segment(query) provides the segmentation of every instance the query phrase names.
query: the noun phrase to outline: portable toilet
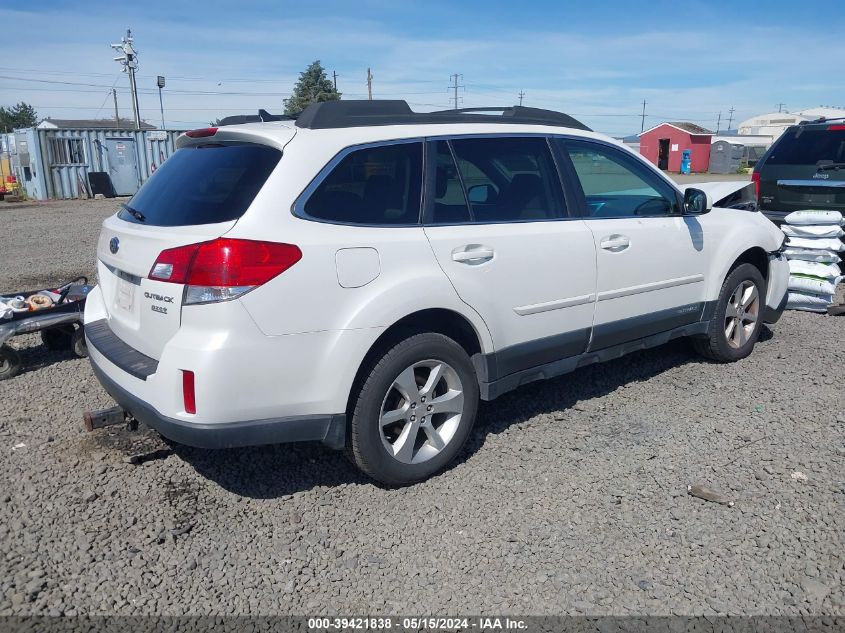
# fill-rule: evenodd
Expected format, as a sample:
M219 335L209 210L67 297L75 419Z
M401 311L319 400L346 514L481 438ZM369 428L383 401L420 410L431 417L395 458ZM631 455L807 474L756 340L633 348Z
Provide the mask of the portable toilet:
M691 174L691 151L692 150L688 149L683 150L680 171L681 174Z
M733 144L726 140L719 140L712 144L710 157L709 172L715 174L723 174L736 173L742 162L745 149L743 145L739 144Z

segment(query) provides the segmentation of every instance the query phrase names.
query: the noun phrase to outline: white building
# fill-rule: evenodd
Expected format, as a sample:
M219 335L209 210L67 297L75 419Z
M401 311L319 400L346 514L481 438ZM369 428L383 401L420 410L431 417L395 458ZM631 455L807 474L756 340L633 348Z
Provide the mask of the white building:
M812 121L822 117L829 118L845 118L845 108L828 106L820 106L793 112L776 112L755 116L738 124L738 131L740 135L753 135L770 136L775 140L790 126L798 124L803 121Z

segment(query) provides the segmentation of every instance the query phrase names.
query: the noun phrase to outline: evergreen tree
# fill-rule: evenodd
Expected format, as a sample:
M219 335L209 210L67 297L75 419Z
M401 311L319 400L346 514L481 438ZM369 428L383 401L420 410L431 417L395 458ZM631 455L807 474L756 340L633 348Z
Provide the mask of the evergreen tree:
M11 131L16 128L34 127L38 123L37 118L37 114L34 107L24 102L21 102L16 105L9 107L0 107L0 131Z
M285 114L289 115L298 113L311 103L339 100L342 96L335 88L332 81L327 77L326 73L319 60L316 60L307 67L305 71L301 73L298 81L294 87L292 97L284 100Z

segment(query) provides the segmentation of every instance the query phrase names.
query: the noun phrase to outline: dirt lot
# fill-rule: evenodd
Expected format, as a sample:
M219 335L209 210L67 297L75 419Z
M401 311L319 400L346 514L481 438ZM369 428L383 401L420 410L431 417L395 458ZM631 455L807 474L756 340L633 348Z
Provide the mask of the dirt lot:
M845 405L842 355L845 319L789 312L764 337L751 357L734 365L712 365L693 355L683 341L519 390L481 407L480 420L457 466L426 483L399 490L382 489L359 475L342 455L313 444L211 452L167 445L151 433L83 432L82 410L112 405L85 361L43 350L35 336L15 339L28 369L0 387L0 614L229 614L322 613L707 614L845 614ZM52 203L14 208L0 204L0 289L15 290L92 272L99 221L116 208L113 201ZM707 484L736 501L732 508L688 496L687 484ZM141 453L148 457L135 465L128 457Z

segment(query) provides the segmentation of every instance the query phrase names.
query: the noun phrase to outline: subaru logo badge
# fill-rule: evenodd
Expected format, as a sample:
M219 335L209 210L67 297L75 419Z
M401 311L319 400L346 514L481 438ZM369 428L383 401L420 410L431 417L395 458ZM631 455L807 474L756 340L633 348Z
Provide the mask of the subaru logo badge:
M110 251L112 254L116 254L118 252L120 243L119 244L119 239L115 236L116 237L112 237L109 243L109 247Z

